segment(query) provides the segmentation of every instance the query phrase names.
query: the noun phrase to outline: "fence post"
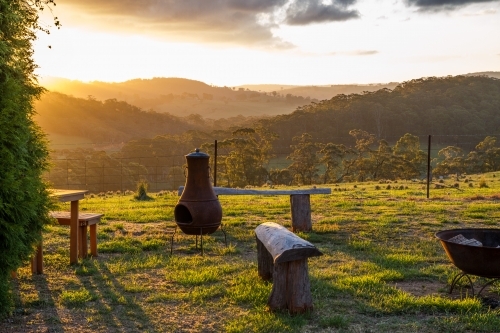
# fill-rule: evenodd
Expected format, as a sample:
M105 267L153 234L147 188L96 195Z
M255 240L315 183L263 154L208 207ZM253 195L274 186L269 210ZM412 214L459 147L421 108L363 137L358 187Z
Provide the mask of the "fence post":
M428 138L428 151L427 170L427 198L429 198L430 181L431 175L431 167L430 163L431 159L431 135L429 135Z
M213 177L214 181L214 185L212 186L216 187L217 185L217 151L218 149L217 144L217 140L215 140L214 147L214 173Z
M120 188L121 194L124 195L123 180L123 158L120 158Z
M67 158L66 160L66 171L67 175L66 179L67 177L66 182L66 188L69 188L69 163Z

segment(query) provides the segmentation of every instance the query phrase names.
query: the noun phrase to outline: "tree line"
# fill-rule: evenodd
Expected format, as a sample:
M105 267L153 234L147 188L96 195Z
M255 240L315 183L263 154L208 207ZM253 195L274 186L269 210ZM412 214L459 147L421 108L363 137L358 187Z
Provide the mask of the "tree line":
M151 184L151 190L173 190L184 184L185 155L199 147L211 156L211 168L217 171L217 185L228 187L261 186L265 184L282 185L298 185L329 184L355 181L411 179L425 179L427 174L427 152L423 150L419 137L409 133L404 134L393 145L383 139L377 140L375 135L359 129L350 130L351 144L315 141L309 133L294 137L286 158L286 166L281 168L271 167L277 155L273 148L273 142L278 139L277 135L262 128L240 128L230 132L218 132L219 136L226 134L225 138L217 141L217 166L214 159L215 141L211 135L196 131L191 131L178 136L158 136L152 139L133 140L125 144L118 152L107 152L80 148L72 150L63 150L52 152L53 166L47 177L54 185L70 185L96 192L113 190L133 190L139 182L146 181ZM432 175L443 176L451 174L478 173L500 170L500 148L495 137L488 136L466 154L462 147L448 146L439 150L437 157L432 159Z
M422 150L419 136L406 133L391 146L386 140L376 140L376 135L359 129L351 130L349 133L355 143L351 146L330 142L326 143L314 141L312 135L307 133L294 137L287 159L290 165L282 169L265 167L274 156L272 145L277 136L262 129L256 130L248 128L234 131L231 137L221 142L217 160L218 179L221 186L238 187L249 185L257 186L267 183L279 185L328 184L354 181L412 179L424 179L427 174L428 153ZM466 155L463 149L452 145L438 151L438 157L432 159L432 175L445 176L452 174L480 173L500 170L500 148L495 137L488 136ZM214 144L206 144L204 148L211 149Z

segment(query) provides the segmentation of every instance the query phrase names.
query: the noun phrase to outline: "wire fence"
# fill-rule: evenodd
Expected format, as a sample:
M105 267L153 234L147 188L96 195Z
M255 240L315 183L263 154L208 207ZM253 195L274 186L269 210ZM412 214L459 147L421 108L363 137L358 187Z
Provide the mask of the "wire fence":
M148 190L154 192L175 190L185 184L186 171L184 169L186 161L185 154L153 155L145 147L140 149L131 157L120 157L120 150L110 151L91 158L87 156L76 158L63 154L52 159L52 167L44 176L46 180L50 182L53 187L72 189L86 189L94 193L113 191L135 191L139 183L147 182ZM432 136L432 144L428 140L430 136L419 136L421 149L432 158L428 160L434 164L439 151L448 145L452 145L472 149L485 138L485 135L454 135ZM292 150L289 144L273 147L272 157L267 164L262 166L268 171L275 169L285 169L290 166L291 160L287 159ZM220 152L215 151L207 152L211 157L211 164ZM314 138L314 141L328 141L335 142L334 138ZM93 145L103 147L105 143ZM218 175L214 174L212 178L217 179ZM394 142L400 138L391 138ZM319 173L323 171L319 165ZM421 175L422 180L427 175ZM57 145L51 148L58 149Z
M174 190L185 183L185 177L183 168L184 160L184 155L177 156L160 156L153 158L148 156L129 158L112 157L99 160L95 160L67 158L61 158L52 160L52 168L45 175L45 179L57 188L78 189L84 188L95 193L111 191L135 191L137 187L138 183L145 182L148 184L148 190L155 192L166 190ZM165 163L166 159L170 162Z

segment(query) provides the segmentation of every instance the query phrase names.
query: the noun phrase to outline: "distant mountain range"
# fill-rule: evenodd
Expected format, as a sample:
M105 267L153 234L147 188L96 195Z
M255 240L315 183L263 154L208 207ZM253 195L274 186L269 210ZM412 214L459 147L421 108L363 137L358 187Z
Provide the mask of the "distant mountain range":
M48 92L35 105L37 113L35 119L48 134L53 143L71 145L98 143L120 144L133 139L150 138L159 135L181 135L190 131L211 132L231 131L240 126L252 127L259 122L261 126L279 135L279 141L283 147L289 146L293 137L308 132L319 138L349 138L348 131L359 128L373 133L379 138L398 138L407 132L420 135L428 134L450 136L457 135L486 135L495 134L500 125L500 103L499 86L500 72L483 72L454 77L416 79L402 83L392 89L388 85L354 85L319 87L328 90L379 88L375 92L366 90L359 94L338 94L332 98L319 101L283 92L314 87L287 87L279 91L261 92L242 87L213 87L198 81L170 78L162 78L147 80L134 80L121 83L106 83L100 82L84 83L76 81L54 80L51 85L67 93ZM125 102L127 96L139 103ZM157 107L143 107L148 103ZM218 106L216 112L210 109Z
M41 84L50 91L61 93L78 98L91 99L103 101L110 99L116 99L136 106L144 110L151 110L162 113L169 113L176 116L183 117L193 114L198 114L205 118L214 119L228 118L240 116L271 116L293 112L298 106L310 103L311 99L297 96L286 96L280 93L271 93L252 91L242 88L217 87L208 85L199 81L177 78L166 78L138 79L117 83L100 82L96 81L87 83L58 78L44 79Z
M478 72L465 74L465 76L485 76L500 79L500 73L499 71L493 72L495 71L490 71L486 72Z
M364 92L373 92L385 88L393 90L399 83L395 82L386 83L302 86L277 84L245 85L234 87L223 87L211 86L199 81L180 78L167 78L137 79L116 83L101 82L97 81L87 83L79 81L51 77L43 79L40 83L49 90L80 98L101 100L116 99L136 106L144 110L152 110L162 113L168 112L173 115L183 117L192 114L199 114L204 118L215 119L236 117L241 115L247 117L255 117L272 116L291 113L301 106L308 104L312 101L328 100L339 94L360 94ZM500 72L478 72L465 74L467 76L488 76L500 79Z

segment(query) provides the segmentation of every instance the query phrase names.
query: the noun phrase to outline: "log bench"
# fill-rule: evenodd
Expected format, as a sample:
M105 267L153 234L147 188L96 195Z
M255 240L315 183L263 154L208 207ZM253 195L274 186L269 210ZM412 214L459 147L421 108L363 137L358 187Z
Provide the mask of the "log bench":
M97 256L97 225L100 221L103 214L93 213L78 213L78 226L79 230L78 232L79 238L77 243L79 244L79 251L81 257L87 257L88 253L87 234L87 226L90 230L90 252L92 256ZM50 213L50 216L56 219L60 225L66 225L70 226L70 212L55 211Z
M271 222L267 222L258 226L255 230L257 245L258 273L261 278L265 280L273 280L273 285L272 290L268 300L268 305L271 311L286 310L291 314L297 314L311 311L313 307L308 273L307 258L323 254L312 244L296 235L284 227L276 223Z
M331 188L317 188L293 190L266 190L244 189L239 189L219 187L212 187L216 195L290 195L292 230L293 232L300 231L307 232L312 230L310 198L310 194L331 194ZM184 186L180 186L178 190L178 195L180 196L184 190Z

